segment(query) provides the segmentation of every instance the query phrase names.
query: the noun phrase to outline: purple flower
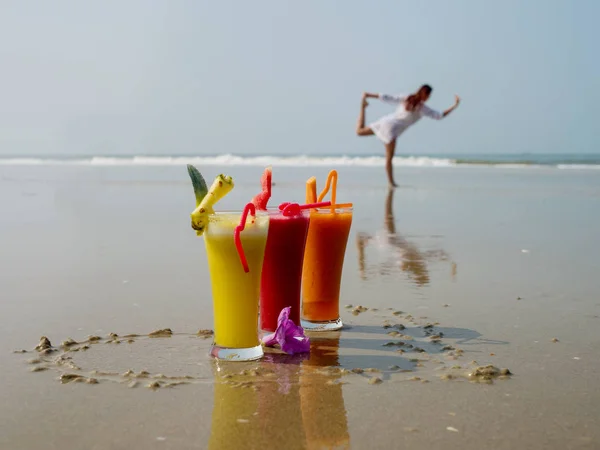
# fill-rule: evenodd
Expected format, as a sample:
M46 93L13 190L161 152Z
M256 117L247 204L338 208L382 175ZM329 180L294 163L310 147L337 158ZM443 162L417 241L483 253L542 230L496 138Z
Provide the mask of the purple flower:
M300 326L296 326L293 321L289 319L291 307L285 307L281 312L278 318L278 324L275 333L264 336L262 340L265 346L271 347L278 343L282 351L291 355L298 353L305 353L310 351L310 341L308 337L304 335L304 329Z

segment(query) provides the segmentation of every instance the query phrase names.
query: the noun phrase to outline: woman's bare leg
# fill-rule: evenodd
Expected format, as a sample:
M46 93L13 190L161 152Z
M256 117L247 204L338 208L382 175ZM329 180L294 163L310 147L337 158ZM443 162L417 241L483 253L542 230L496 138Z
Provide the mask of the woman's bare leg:
M358 136L366 136L374 134L372 129L368 127L365 127L365 110L368 105L367 99L363 96L362 101L361 108L357 125L356 132Z
M398 186L397 185L394 180L393 171L393 165L392 161L395 153L396 143L396 138L389 143L385 145L386 153L386 171L388 179L388 183L390 188L394 188Z

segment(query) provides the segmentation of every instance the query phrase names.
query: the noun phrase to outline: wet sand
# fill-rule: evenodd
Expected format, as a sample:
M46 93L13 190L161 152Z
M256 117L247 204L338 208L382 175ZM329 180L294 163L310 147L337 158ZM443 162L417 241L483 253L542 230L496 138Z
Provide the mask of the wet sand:
M189 227L188 215L195 201L184 168L1 167L0 172L0 233L1 336L0 449L159 448L237 449L244 448L511 448L599 448L600 399L597 350L600 340L600 290L595 269L600 240L593 226L600 214L600 177L586 172L546 170L448 169L399 170L400 189L390 196L376 169L341 168L338 199L354 201L355 213L344 270L342 317L347 327L340 332L314 335L310 357L290 357L271 350L261 363L217 364L206 357L211 337L197 331L212 328L209 281L203 244ZM302 200L304 180L315 173L323 181L327 168L274 169L274 202ZM228 169L238 186L223 204L223 209L239 206L257 192L261 168ZM45 355L34 349L45 335L56 350ZM151 331L171 329L151 337Z

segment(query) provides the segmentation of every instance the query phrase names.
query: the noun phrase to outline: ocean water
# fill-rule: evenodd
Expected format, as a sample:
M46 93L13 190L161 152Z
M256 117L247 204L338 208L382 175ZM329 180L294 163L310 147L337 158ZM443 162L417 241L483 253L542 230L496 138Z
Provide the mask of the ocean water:
M221 154L196 156L192 155L139 155L117 156L112 155L72 156L10 156L0 157L0 165L14 166L35 165L79 165L102 166L161 166L185 164L231 166L263 166L270 165L284 167L339 167L343 166L374 167L384 166L385 161L383 156L369 155L280 155L274 154L252 155ZM529 168L582 169L600 169L600 154L578 154L574 153L556 154L474 154L452 155L435 154L423 155L396 155L394 162L396 166L417 167L491 167L520 169Z

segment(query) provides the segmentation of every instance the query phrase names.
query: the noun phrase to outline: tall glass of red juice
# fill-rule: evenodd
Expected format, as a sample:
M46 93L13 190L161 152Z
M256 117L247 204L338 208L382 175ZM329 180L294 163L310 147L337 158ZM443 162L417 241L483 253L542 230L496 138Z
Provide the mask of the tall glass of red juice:
M270 221L261 278L260 305L260 330L272 332L276 330L278 316L283 308L291 306L290 318L296 325L300 325L300 294L305 246L309 224L310 211L302 210L295 214L287 216L278 210L269 210Z

